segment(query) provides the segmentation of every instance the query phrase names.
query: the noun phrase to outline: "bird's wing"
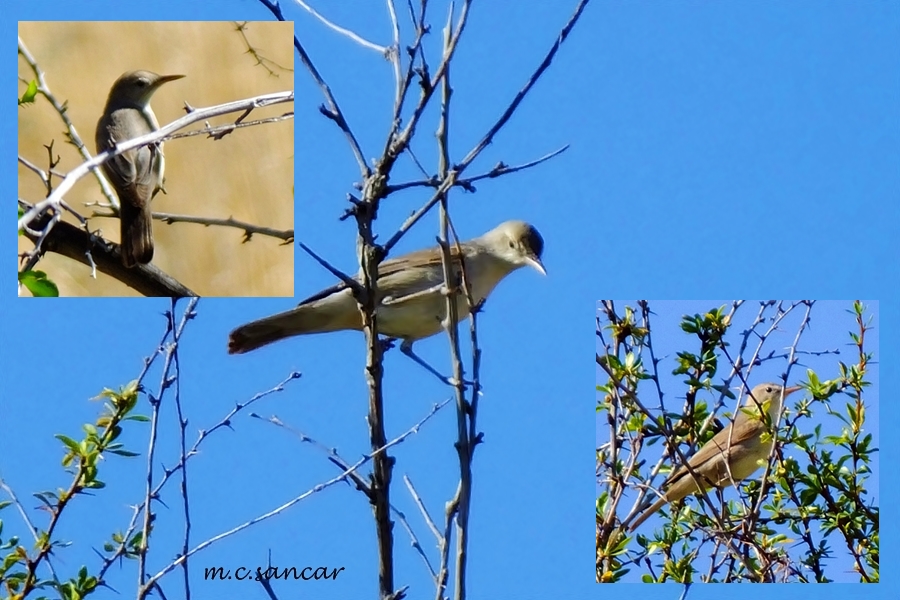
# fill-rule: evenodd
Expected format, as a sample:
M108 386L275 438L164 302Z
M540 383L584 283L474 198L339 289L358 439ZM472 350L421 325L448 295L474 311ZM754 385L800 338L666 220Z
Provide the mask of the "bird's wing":
M745 424L750 417L741 410L734 421L714 436L693 455L687 459L692 469L699 474L703 471L703 464L718 455L729 453L729 461L732 465L746 453L742 452L740 447L741 437L747 433ZM669 479L669 483L690 474L687 468L683 466L673 472ZM730 438L731 450L727 450Z
M708 460L722 453L727 445L732 426L731 424L711 439L705 444L694 454L688 458L688 462L695 473ZM690 472L683 464L679 468L672 472L666 483L670 483L686 475L690 477ZM720 435L724 435L721 444L717 443L716 438ZM732 445L737 441L732 440Z
M136 178L136 170L134 162L131 160L129 151L115 156L109 159L104 166L107 167L107 174L110 178L115 179L114 183L118 186L132 185ZM107 127L104 127L102 132L98 132L97 139L98 151L110 150L114 150L117 144L116 140Z
M138 205L138 199L151 198L155 192L158 185L154 165L159 159L157 146L149 145L126 151L109 159L106 164L107 168L105 173L118 181L113 182L117 188L127 188L135 191L127 198L119 200ZM118 141L127 136L117 132L125 130L125 120L130 112L125 109L113 113L111 123L105 127L103 132L98 134L98 148L115 149ZM153 130L148 127L134 133L145 134Z
M441 255L432 248L414 251L396 258L388 259L379 264L378 271L378 280L380 284L407 270L411 266L433 266L441 263ZM298 304L301 306L318 301L345 290L349 287L346 283L340 282L303 300ZM452 261L458 259L459 253L455 245L450 248ZM353 275L352 280L359 282L359 275ZM401 298L394 298L395 303ZM418 292L421 286L416 286ZM402 293L396 295L402 297Z
M435 248L428 248L415 251L396 258L386 260L379 265L379 279L399 272L406 269L409 266L432 266L441 264L442 259L440 252L435 252ZM450 248L450 254L452 262L458 260L459 254L457 247L454 243Z

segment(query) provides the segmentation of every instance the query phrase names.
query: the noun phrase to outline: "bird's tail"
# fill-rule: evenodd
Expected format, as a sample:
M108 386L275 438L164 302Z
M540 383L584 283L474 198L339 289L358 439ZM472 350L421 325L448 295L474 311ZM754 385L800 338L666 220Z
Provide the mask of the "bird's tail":
M242 354L285 338L300 335L329 332L347 329L359 329L360 318L355 301L349 298L350 304L342 302L315 302L301 305L291 310L264 318L241 326L232 331L229 337L228 350L229 354Z
M120 203L121 241L121 256L124 267L134 267L137 263L144 264L149 263L152 259L154 251L151 226L152 216L149 206L141 207L135 206L126 200Z

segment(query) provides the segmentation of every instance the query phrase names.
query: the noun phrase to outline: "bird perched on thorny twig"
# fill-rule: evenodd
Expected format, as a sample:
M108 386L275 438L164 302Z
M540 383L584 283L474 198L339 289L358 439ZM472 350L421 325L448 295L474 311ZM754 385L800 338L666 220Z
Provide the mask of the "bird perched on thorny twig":
M632 532L667 503L678 501L689 495L714 486L722 488L751 476L769 456L776 438L775 431L781 411L783 398L802 388L798 387L784 388L776 383L764 383L754 387L732 424L720 431L688 459L689 469L684 466L675 469L663 484L663 496L641 513L628 529Z
M153 251L151 200L162 187L165 168L161 142L129 150L111 158L102 164L103 172L114 188L120 204L121 258L126 268L152 261ZM102 115L96 129L96 144L98 153L115 149L118 144L150 133L160 128L149 103L151 97L164 83L180 79L183 75L162 76L149 71L133 71L121 75L112 86Z
M440 248L434 247L383 261L378 267L376 310L379 332L387 336L402 339L401 350L434 373L433 369L412 353L412 342L441 332L446 311L446 298L441 292L444 282ZM293 309L240 326L230 333L228 349L231 354L248 352L287 337L344 330L362 330L362 318L351 288L342 282L308 298ZM460 244L466 278L471 289L472 300L476 305L482 302L505 276L522 266L530 266L546 275L542 262L543 239L534 227L522 221L507 221L481 236ZM454 278L459 276L460 252L454 244L450 246ZM468 314L465 295L460 293L457 297L457 315L460 320Z

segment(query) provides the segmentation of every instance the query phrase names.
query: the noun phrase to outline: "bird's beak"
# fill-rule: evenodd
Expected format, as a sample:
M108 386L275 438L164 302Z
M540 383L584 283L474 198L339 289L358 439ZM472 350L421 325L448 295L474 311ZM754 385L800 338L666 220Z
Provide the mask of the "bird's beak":
M186 76L184 75L178 74L176 75L167 75L161 76L157 82L158 85L168 82L183 78Z
M785 388L783 393L784 397L786 397L790 394L800 390L803 389L799 386L795 386L793 387Z
M525 259L526 263L531 266L543 275L546 276L546 271L542 263L538 257L534 256L526 256Z

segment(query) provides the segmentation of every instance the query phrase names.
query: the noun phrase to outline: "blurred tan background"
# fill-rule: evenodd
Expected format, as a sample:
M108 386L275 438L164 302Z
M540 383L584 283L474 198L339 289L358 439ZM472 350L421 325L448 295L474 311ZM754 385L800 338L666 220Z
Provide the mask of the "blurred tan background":
M248 22L244 35L276 75L256 63L234 22L19 22L19 36L45 74L46 83L59 102L67 102L69 117L92 156L96 153L93 135L112 83L125 71L145 69L161 74L185 74L186 78L163 85L150 103L161 126L184 115L184 103L201 108L268 93L293 90L293 24L288 22ZM166 192L155 197L153 211L236 220L280 230L293 229L293 118L280 122L239 129L217 141L203 135L166 142ZM245 244L241 229L154 220L155 253L153 263L201 296L293 296L293 245L269 236L255 235ZM18 111L19 153L46 171L49 157L45 146L53 142L53 153L62 159L55 170L64 173L83 161L75 148L66 142L64 123L44 98L39 95L35 104ZM135 296L135 291L101 272L92 280L88 267L50 252L36 266L59 285L61 296ZM96 178L92 174L79 181L65 200L84 217L109 209L84 206L89 202L105 202ZM33 203L47 196L44 186L33 172L19 164L19 196ZM109 240L119 242L118 218L90 218L89 227ZM244 121L293 112L293 104L281 104L253 111ZM19 96L34 76L27 62L19 55ZM212 125L234 122L239 113L212 119ZM19 252L34 248L27 239L19 237Z

